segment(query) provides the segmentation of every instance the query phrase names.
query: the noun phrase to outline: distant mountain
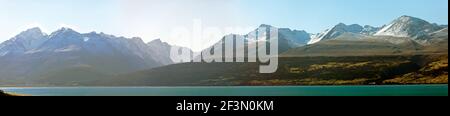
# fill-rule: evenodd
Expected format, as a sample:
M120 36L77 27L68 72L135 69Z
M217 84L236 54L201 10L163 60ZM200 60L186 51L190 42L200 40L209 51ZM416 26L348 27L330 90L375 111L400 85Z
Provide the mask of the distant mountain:
M343 34L348 34L361 35L368 35L366 36L372 35L380 29L378 28L366 25L364 27L357 24L347 25L343 23L339 23L339 24L330 29L328 29L321 33L317 34L313 37L312 36L312 40L308 42L308 44L312 44L316 43L320 41L334 39L339 36Z
M159 61L165 65L168 65L173 63L171 59L170 58L170 51L172 46L165 42L163 42L159 39L157 39L152 41L148 43L147 44L149 48L147 49L151 51L154 53L156 53L152 55L157 57L153 57L158 61Z
M254 42L255 37L252 37L251 34L259 33L259 28L264 28L269 29L271 28L278 29L278 38L281 43L283 43L283 41L288 42L285 44L289 44L286 46L293 48L293 47L297 47L305 45L311 40L311 34L303 30L292 30L288 28L280 28L265 24L263 24L253 31L248 33L249 34L244 35L249 42Z
M424 48L435 48L431 51L439 51L436 49L445 49L440 47L432 47L433 43L439 43L440 46L447 46L448 35L445 33L447 28L446 25L431 24L421 19L408 16L402 16L386 26L380 27L376 27L368 25L363 26L356 24L347 25L343 23L339 23L332 28L318 34L310 34L305 31L299 31L286 28L277 28L279 32L279 53L288 52L283 55L303 54L304 55L323 55L330 56L337 55L342 56L349 55L353 56L368 55L399 55L416 53L421 52L430 52ZM259 30L255 30L246 35L243 35L248 47L257 47L253 42L256 41L249 35L252 33L257 33ZM263 24L259 27L276 28L270 25ZM257 51L246 51L247 54L256 54ZM222 40L214 45L223 44ZM228 35L232 37L237 35Z
M283 54L286 56L315 56L319 55L326 56L338 56L383 55L398 55L424 53L438 52L448 51L448 48L444 48L448 45L448 26L433 24L421 19L409 16L402 16L389 24L380 28L369 26L361 26L356 24L348 25L341 23L322 33L315 35L309 43L310 45L289 50L289 51Z
M130 38L118 37L101 33L94 32L90 33L82 34L68 28L63 28L48 35L44 34L37 27L23 32L15 37L1 44L0 53L0 80L18 80L24 80L33 82L43 80L50 83L60 76L65 74L76 75L75 73L79 73L85 75L112 75L131 72L141 70L172 64L172 62L167 54L166 48L170 45L164 44L154 44L148 45L139 38Z
M430 38L429 34L442 29L445 28L436 24L432 24L424 20L415 17L407 16L402 16L397 19L393 21L389 24L385 26L374 35L377 36L383 36L404 37L408 37L412 38L416 40L425 40Z
M241 51L245 51L245 56L252 55L256 55L258 51L255 51L257 46L257 42L266 41L274 41L274 38L269 38L272 40L257 40L257 38L255 34L260 33L261 33L259 29L262 28L269 29L271 28L278 29L278 40L277 40L279 44L279 53L284 52L290 49L303 46L308 44L307 43L311 40L311 34L310 34L303 30L292 30L288 28L278 28L270 25L264 24L263 24L258 27L259 28L252 31L245 35L232 34L224 36L221 40L210 47L202 51L205 52L209 52L205 50L213 49L213 46L219 46L221 45L224 46L224 42L225 38L241 39L243 40L240 40L245 42L245 44L244 48L237 48L237 50ZM195 59L201 58L200 57L200 56L196 56ZM229 58L231 56L224 56ZM205 58L203 59L207 59L209 58ZM242 38L237 38L240 37Z
M363 29L360 33L364 35L373 35L378 31L381 29L378 27L374 27L369 25L365 25L363 28Z
M21 34L19 34L11 39L4 42L0 44L0 57L9 54L22 54L27 51L30 50L34 49L38 47L48 39L48 36L42 32L39 28L32 28L20 33Z
M398 18L388 24L383 26L380 28L367 25L365 26L361 26L357 24L348 25L341 23L337 25L330 29L328 29L321 33L315 34L311 36L311 41L307 44L313 44L322 41L326 40L335 39L340 36L345 34L346 36L353 35L359 38L366 36L384 36L401 37L405 37L410 38L422 44L428 43L428 40L432 38L430 34L445 28L449 26L443 25L433 24L426 21L418 18L404 15Z
M282 38L288 40L294 44L294 45L291 46L303 46L307 44L311 39L311 34L306 32L307 31L301 30L292 30L288 28L279 28L279 38Z
M285 57L293 57L316 56L364 56L403 55L415 55L438 54L447 54L448 50L448 30L449 29L445 28L435 32L430 33L426 43L413 39L410 37L379 36L364 36L352 33L346 33L334 38L335 39L320 41L316 43L288 50L288 51L281 54L280 56Z
M152 52L156 54L152 55L157 57L154 58L161 62L165 65L168 65L176 63L181 63L176 61L175 60L174 62L171 56L171 51L173 47L175 47L183 50L187 50L191 53L194 53L190 48L178 46L168 44L167 42L163 42L161 39L157 39L147 43L148 47L149 47L149 51L154 51ZM191 57L193 56L188 56ZM185 58L180 58L183 59Z
M303 46L308 44L307 43L311 40L311 34L310 34L303 30L292 30L288 28L280 28L265 24L263 24L258 27L260 28L264 28L269 29L271 28L278 29L278 35L279 51L280 53L288 50L289 49ZM256 38L255 37L251 37L251 34L258 33L260 33L258 29L253 30L255 31L250 32L246 35L244 35L249 43L246 43L251 47L256 47L255 43L251 41L252 38ZM255 53L256 55L256 52L252 52ZM251 50L250 53L252 53Z

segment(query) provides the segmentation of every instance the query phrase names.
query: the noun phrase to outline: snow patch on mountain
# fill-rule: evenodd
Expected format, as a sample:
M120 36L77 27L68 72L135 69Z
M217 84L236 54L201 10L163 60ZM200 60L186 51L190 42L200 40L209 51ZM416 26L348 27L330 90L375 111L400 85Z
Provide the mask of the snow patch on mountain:
M91 39L88 37L84 37L83 40L85 42L89 41Z

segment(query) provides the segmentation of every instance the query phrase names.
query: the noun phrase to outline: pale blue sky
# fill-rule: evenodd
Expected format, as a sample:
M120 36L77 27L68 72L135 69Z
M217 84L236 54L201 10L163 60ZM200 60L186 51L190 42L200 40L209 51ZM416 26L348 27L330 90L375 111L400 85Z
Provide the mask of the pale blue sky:
M0 41L4 41L26 29L37 26L42 28L45 32L49 33L54 31L61 27L69 27L83 33L92 31L103 32L120 36L131 37L142 37L146 42L158 38L173 44L193 47L179 40L184 38L171 38L170 33L173 28L183 26L191 28L195 19L201 20L204 27L217 27L221 28L232 27L255 27L261 24L269 24L278 27L286 27L294 29L305 30L311 33L317 33L334 25L341 22L349 24L355 23L365 25L381 26L402 15L409 15L424 19L428 21L440 24L448 24L448 0L0 0ZM246 33L250 29L238 31L238 33ZM199 47L193 49L202 49Z

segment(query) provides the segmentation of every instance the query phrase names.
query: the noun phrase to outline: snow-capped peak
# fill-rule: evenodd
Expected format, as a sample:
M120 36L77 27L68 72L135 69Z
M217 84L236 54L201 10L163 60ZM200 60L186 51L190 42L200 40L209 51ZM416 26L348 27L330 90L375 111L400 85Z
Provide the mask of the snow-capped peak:
M74 30L70 28L62 27L62 28L52 33L51 35L54 35L64 33L73 33L80 34Z
M336 24L333 28L325 30L324 32L318 34L307 43L309 44L313 44L323 40L327 40L335 38L345 33L355 33L360 34L364 29L365 28L357 24L355 24L347 25L343 23Z
M33 49L38 47L44 42L47 40L47 35L41 31L41 29L37 27L35 27L22 32L9 40L1 44L0 53L2 50L5 54L6 53L5 51L17 53L23 53L24 51Z
M72 29L63 27L63 28L60 29L50 34L49 37L51 39L66 39L81 38L81 34Z
M432 24L424 20L414 17L404 15L391 22L391 23L385 26L379 31L374 35L377 36L384 36L405 37L410 37L415 39L418 38L426 36L430 33L434 32L438 30L442 29L442 27L435 24Z
M31 28L27 30L22 32L13 38L14 39L31 39L40 38L44 36L46 36L46 34L42 32L40 28L36 27L35 28Z

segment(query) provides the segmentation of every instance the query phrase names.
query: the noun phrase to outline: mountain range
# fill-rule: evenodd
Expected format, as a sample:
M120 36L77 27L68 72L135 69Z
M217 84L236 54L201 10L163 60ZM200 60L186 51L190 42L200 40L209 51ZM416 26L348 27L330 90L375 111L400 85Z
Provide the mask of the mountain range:
M277 28L279 31L279 35L278 39L279 43L279 51L280 55L285 57L290 56L298 57L303 56L356 56L379 55L409 55L422 53L439 52L444 52L448 50L446 47L448 43L448 26L433 24L419 18L408 16L401 16L385 26L380 27L376 27L368 25L363 26L356 24L347 25L343 23L340 23L331 28L316 34L309 33L303 30L293 30L286 28L279 28L264 24L263 24L258 27L271 28ZM224 44L224 39L228 36L241 36L245 38L234 38L237 39L242 39L247 42L245 47L256 47L253 37L250 35L253 33L258 33L258 30L254 30L248 34L242 35L233 34L225 36L222 40L211 46L208 50L218 45ZM258 51L251 51L252 49L241 48L240 50L245 51L246 55L251 54L257 54ZM435 35L440 35L440 37L435 37ZM435 45L440 44L440 46Z
M137 37L131 38L119 37L102 33L93 32L89 33L79 33L74 30L67 28L62 28L54 32L49 35L44 33L38 28L33 28L23 32L12 38L0 44L0 85L16 84L29 85L73 85L91 83L100 83L105 80L115 79L116 75L131 74L134 72L148 70L152 73L154 68L163 67L180 66L185 65L172 61L170 57L170 49L173 45L163 42L159 39L146 43L142 39ZM278 28L279 32L279 49L281 57L327 56L365 56L388 55L410 55L439 53L443 54L447 54L448 50L448 25L443 25L433 24L421 19L409 16L402 16L390 23L380 27L376 27L367 25L363 26L356 24L347 25L342 23L315 35L302 30L294 30L287 28ZM226 36L243 36L247 47L255 47L254 43L250 38L250 33L254 33L259 30L255 30L245 35L230 34ZM264 27L277 28L263 23L260 27ZM256 54L256 51L248 51L247 49L246 54ZM213 45L218 45L223 44L223 38L222 40ZM134 83L132 80L127 82ZM120 80L127 77L122 77Z
M130 38L118 37L101 33L94 32L82 34L68 28L62 28L48 35L44 33L38 28L33 28L23 32L9 40L4 42L0 46L0 79L2 82L13 81L23 82L23 80L31 81L42 80L46 80L50 78L59 78L59 74L72 73L72 75L64 77L76 79L81 77L86 78L94 77L86 75L92 75L96 76L103 75L112 75L132 72L171 64L173 63L168 55L170 46L166 43L156 40L147 44L140 38Z

